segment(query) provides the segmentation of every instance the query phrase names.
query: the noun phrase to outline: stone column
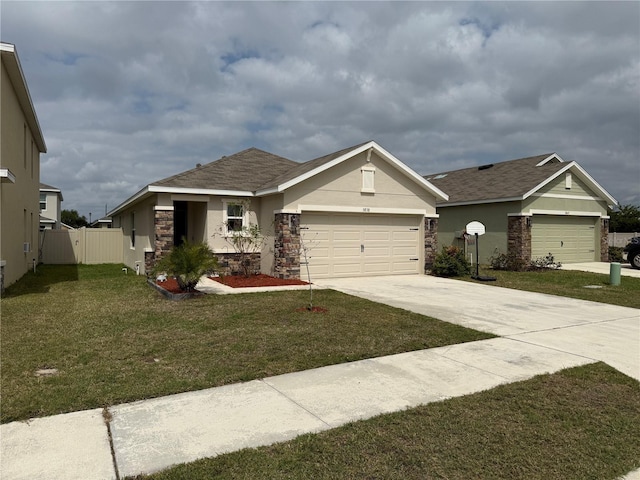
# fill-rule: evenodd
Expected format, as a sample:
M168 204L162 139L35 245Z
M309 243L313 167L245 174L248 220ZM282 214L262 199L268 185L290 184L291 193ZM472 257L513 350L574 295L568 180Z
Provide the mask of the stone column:
M275 231L274 240L274 275L278 278L286 279L291 278L300 279L300 214L294 213L276 213L275 218L274 227Z
M609 262L609 242L608 238L609 232L609 219L601 218L600 221L600 261L605 262Z
M163 210L155 209L154 213L155 249L154 253L153 264L169 252L173 246L174 236L174 210Z
M508 233L507 254L523 260L528 263L531 259L531 216L508 216Z
M432 269L437 253L437 240L438 218L424 218L424 254L425 261L424 270L426 274Z

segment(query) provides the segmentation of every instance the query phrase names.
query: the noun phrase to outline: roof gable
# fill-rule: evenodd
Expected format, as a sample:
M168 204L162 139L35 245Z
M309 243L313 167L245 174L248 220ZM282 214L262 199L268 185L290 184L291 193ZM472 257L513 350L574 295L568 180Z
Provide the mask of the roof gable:
M439 188L449 194L449 200L438 204L442 206L524 200L564 173L570 170L575 173L595 192L609 204L617 204L616 200L605 190L581 167L575 162L565 162L557 153L551 153L469 168L429 175L424 177Z
M296 169L273 179L267 184L263 185L261 189L256 192L257 195L263 195L282 192L289 188L325 171L359 154L368 150L373 151L381 158L402 172L416 183L440 200L447 200L448 196L442 191L427 181L373 141L369 141L361 144L338 151L328 155L311 160L301 165Z

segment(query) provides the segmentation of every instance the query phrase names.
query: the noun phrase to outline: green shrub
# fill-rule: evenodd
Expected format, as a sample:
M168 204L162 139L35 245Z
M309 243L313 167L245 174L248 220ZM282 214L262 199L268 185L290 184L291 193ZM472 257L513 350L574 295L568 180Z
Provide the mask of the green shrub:
M436 276L449 277L454 277L468 275L471 271L471 266L464 256L464 252L459 248L455 246L445 246L439 254L435 258L432 270Z
M217 258L207 244L203 243L191 244L185 240L180 246L173 247L170 253L161 259L155 266L153 270L154 276L162 272L175 277L180 287L184 291L193 291L199 280L203 275L214 272L218 267L218 263Z
M489 262L492 269L496 270L515 271L523 271L527 270L528 262L512 253L508 254L503 253L499 253L489 258Z
M612 262L622 262L623 260L622 256L623 250L623 248L621 247L610 246L608 250L609 261Z

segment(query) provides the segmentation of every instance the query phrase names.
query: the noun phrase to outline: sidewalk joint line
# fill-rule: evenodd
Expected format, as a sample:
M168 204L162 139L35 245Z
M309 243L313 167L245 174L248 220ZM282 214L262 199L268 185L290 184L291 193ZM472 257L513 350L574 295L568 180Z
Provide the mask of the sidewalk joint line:
M586 323L581 323L554 327L535 330L531 330L504 335L501 335L502 338L508 338L513 336L524 335L532 333L546 332L550 331L581 327L585 327L593 325L598 325L622 320L635 319L637 316L632 316L628 317L623 317L611 319L599 320L594 321Z
M115 451L110 424L113 418L111 413L108 409L108 407L104 407L102 413L102 414L107 431L108 438L114 471L116 480L120 480L119 471L116 458Z
M590 360L595 363L596 362L602 362L607 363L597 358L591 357L584 355L571 352L554 347L546 346L548 345L543 345L538 343L534 343L531 341L527 341L523 339L506 337L502 338L508 339L529 345L544 348L558 352L574 356L585 359Z
M302 405L266 381L266 379L260 379L259 381L263 382L264 384L268 386L272 389L303 410L308 413L315 418L325 425L330 429L336 428L329 424L321 418L319 416Z

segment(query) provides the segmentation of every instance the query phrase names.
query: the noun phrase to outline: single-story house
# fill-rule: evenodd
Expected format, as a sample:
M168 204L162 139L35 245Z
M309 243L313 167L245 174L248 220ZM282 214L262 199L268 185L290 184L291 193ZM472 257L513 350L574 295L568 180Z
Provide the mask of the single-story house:
M608 209L618 202L575 161L565 162L557 153L552 153L435 174L426 175L425 179L449 195L449 199L438 199L437 206L439 217L439 244L465 246L465 226L473 220L484 224L487 233L479 238L479 263L488 263L489 257L502 253L509 253L527 261L544 257L551 253L556 261L570 263L608 260ZM470 253L475 254L475 245Z
M39 193L40 225L40 230L51 229L58 229L62 228L61 217L61 203L63 199L62 193L60 189L40 182Z
M109 212L114 228L123 228L125 263L133 268L137 265L141 272L149 272L155 261L184 239L193 242L206 241L224 264L232 263L237 256L228 241L233 231L257 224L266 240L257 257L258 265L254 270L282 278L295 278L301 275L301 251L306 250L311 278L421 273L431 266L435 252L437 228L436 200L447 201L447 195L427 181L375 142L370 141L303 163L299 163L255 148L251 148L150 184Z

